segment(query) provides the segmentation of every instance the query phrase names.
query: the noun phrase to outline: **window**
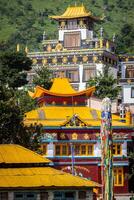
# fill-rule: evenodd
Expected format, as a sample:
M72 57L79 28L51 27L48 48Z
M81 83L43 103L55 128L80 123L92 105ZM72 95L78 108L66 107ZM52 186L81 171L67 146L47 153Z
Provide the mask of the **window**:
M41 148L42 148L42 151L43 155L47 155L47 144L43 144Z
M94 69L84 69L83 76L83 81L87 81L91 78L95 77L96 73Z
M114 168L114 185L117 186L123 186L124 184L124 179L123 168Z
M55 154L56 156L61 154L61 145L56 145L55 148Z
M76 70L67 70L66 74L67 78L68 78L73 82L77 82L79 79L78 71Z
M27 192L21 192L23 193L19 192L15 192L17 193L14 193L14 200L36 200L37 198L37 194L35 193L29 192L31 193Z
M74 149L73 147L74 151L74 155L77 156L84 156L93 155L94 145L92 144L75 144L73 145ZM55 147L55 155L58 156L68 156L72 154L71 151L71 146L68 142L68 144L56 144Z
M121 155L122 153L122 144L120 144L116 143L118 144L113 144L113 155Z
M48 192L41 192L40 195L40 200L48 200Z
M64 46L65 48L80 47L81 37L80 36L80 32L68 32L70 33L65 33L64 36Z
M68 152L67 145L62 145L61 151L62 149L62 155L68 155Z
M8 192L0 192L0 200L8 200Z
M79 191L78 194L78 198L81 200L85 200L86 198L86 191Z
M134 98L134 87L132 87L131 90L131 98Z
M127 66L126 67L126 78L134 78L134 65L129 65Z

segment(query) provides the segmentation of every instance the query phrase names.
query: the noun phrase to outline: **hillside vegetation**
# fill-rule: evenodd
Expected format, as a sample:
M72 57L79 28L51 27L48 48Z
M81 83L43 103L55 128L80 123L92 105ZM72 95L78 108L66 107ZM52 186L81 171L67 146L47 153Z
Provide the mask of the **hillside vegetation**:
M9 48L15 48L17 43L21 44L22 49L26 45L32 50L41 49L41 43L44 30L46 34L46 39L53 39L57 37L57 22L49 19L49 15L58 15L62 14L69 5L74 5L76 1L77 5L79 5L83 3L86 8L91 11L94 15L99 16L105 16L103 22L96 24L95 28L96 34L98 34L100 27L103 26L105 36L111 39L114 32L116 35L116 39L118 46L117 50L121 53L134 53L134 44L133 40L134 30L134 22L133 18L134 4L134 0L85 0L81 1L75 0L27 0L5 0L7 1L0 0L0 9L1 13L0 22L1 23L0 30L0 46L2 50Z

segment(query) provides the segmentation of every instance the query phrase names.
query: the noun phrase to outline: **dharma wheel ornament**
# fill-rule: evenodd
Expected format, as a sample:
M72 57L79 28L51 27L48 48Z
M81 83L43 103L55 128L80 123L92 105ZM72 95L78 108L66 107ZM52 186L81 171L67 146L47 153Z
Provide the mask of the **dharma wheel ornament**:
M63 57L62 60L62 61L64 64L67 63L68 60L67 57Z
M42 61L42 65L43 63L44 65L47 64L47 59L43 59Z
M82 60L84 61L82 62L87 62L88 60L88 56L83 56Z
M53 58L52 61L53 64L56 64L57 62L57 58Z
M93 62L95 62L99 59L98 58L97 56L93 56Z

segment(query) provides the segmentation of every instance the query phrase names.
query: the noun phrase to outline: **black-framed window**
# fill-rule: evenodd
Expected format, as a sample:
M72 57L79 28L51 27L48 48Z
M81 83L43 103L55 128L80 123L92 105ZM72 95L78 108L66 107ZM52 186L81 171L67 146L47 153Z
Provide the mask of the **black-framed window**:
M134 87L131 87L131 98L134 98Z

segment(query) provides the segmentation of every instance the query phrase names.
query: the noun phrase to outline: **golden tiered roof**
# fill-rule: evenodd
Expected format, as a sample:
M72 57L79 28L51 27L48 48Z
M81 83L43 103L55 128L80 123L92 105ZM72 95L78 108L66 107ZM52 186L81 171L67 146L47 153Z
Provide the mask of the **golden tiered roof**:
M93 109L89 107L83 106L78 107L78 106L71 107L65 106L50 106L48 107L41 107L35 110L33 110L25 114L26 116L24 120L24 122L26 125L35 124L41 124L44 126L58 126L56 127L64 126L68 121L70 119L75 115L78 116L79 119L88 126L90 127L94 126L96 127L101 125L101 111ZM121 122L120 118L118 115L112 114L112 125L115 126L127 126L130 124L126 122ZM41 120L39 112L42 112L44 117Z
M0 147L0 164L2 163L7 164L16 163L17 165L17 163L21 164L26 163L49 163L52 161L48 160L50 159L44 158L36 153L19 145L13 144L1 144Z
M51 90L47 90L39 86L38 85L35 89L35 92L33 93L29 91L29 95L33 98L37 98L41 97L41 96L46 94L54 96L60 96L64 97L85 95L87 96L91 96L94 91L95 91L95 87L94 86L86 89L86 90L81 91L77 91L73 89L67 78L55 78L53 82L53 84L51 88L49 89Z
M89 17L95 20L100 20L100 18L92 16L92 14L89 10L88 12L83 5L79 6L69 6L63 14L59 16L51 16L49 17L56 20L65 19L72 19L76 18Z

